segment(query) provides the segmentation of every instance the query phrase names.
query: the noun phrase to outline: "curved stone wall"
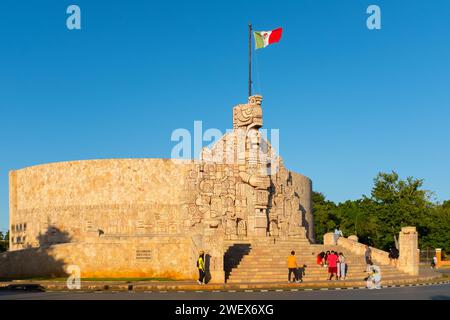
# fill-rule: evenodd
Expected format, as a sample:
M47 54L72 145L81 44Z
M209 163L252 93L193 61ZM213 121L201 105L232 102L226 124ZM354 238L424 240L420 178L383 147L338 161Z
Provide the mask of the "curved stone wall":
M10 172L10 211L11 249L14 250L54 243L94 240L102 235L114 236L151 235L178 235L183 233L183 217L181 206L185 170L189 163L162 159L113 159L109 160L97 160L66 162L41 165Z

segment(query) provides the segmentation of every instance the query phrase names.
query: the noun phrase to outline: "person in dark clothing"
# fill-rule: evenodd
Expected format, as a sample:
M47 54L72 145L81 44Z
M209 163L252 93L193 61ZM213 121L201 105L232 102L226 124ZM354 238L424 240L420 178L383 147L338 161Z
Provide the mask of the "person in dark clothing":
M396 247L391 247L390 250L389 255L390 263L392 264L396 264L396 262L399 257L399 252Z
M370 247L367 245L366 244L365 259L366 264L366 268L365 272L369 272L370 270L370 266L374 265L373 264L372 260L371 251Z
M328 267L328 256L331 254L330 251L327 251L324 256L324 267Z
M307 266L305 265L300 266L297 270L298 280L298 282L303 282L303 278L305 275L305 270Z

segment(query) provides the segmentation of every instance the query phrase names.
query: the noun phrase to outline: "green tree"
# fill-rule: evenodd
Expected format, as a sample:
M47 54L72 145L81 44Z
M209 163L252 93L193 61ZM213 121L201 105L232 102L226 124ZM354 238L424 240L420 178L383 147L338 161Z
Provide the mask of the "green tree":
M357 235L360 241L385 250L394 245L394 236L398 236L402 226L416 226L419 234L419 247L424 248L435 248L439 247L446 251L450 251L450 200L446 201L440 205L430 201L431 192L423 189L423 180L412 178L401 179L395 171L390 173L379 173L375 178L370 197L364 196L360 199L347 201L337 204L326 199L322 193L313 192L313 212L315 223L316 241L322 242L324 233L333 231L335 227L339 225L346 236L353 234Z
M363 242L367 242L375 237L374 231L376 228L376 220L373 214L375 211L373 202L369 198L364 197L355 201L348 200L337 205L337 215L339 218L339 224L345 236L356 235Z
M444 204L435 206L428 214L424 219L421 229L423 233L419 238L419 242L422 248L441 248L445 252L450 252L450 207L446 205L444 201Z
M433 205L430 200L430 192L421 189L423 185L423 180L407 177L406 180L401 180L396 172L390 173L379 173L374 180L374 186L371 193L371 198L376 205L377 212L375 213L377 222L376 243L380 248L387 249L394 244L393 236L397 234L403 226L416 226L421 237L419 241L423 240L422 236L426 235L428 231L426 224L427 217L433 209Z
M7 250L6 242L5 237L5 235L0 230L0 252L3 252Z
M6 234L2 234L4 233L0 232L0 252L3 252L8 250L9 248L9 231L7 231Z
M317 242L322 242L323 238L323 235L333 229L339 222L337 218L333 213L336 208L334 202L326 200L325 196L321 193L317 192L313 192L312 198L313 204L313 213L314 219L315 237Z

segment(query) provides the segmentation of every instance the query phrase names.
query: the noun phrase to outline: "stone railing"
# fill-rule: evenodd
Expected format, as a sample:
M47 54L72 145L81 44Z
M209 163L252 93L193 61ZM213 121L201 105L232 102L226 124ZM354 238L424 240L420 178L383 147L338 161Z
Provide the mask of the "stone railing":
M346 249L355 254L364 255L366 250L366 245L358 242L358 238L355 236L350 236L347 238L343 237L339 237L337 245L341 246ZM389 253L382 250L371 247L371 253L372 259L375 263L385 265L390 265ZM334 245L334 233L328 233L324 235L324 245Z
M419 271L418 242L417 232L415 227L403 227L399 235L399 259L391 265L395 266L399 270L412 275L418 275ZM358 238L353 235L346 238L340 236L336 244L358 255L364 255L366 249L366 245L358 242ZM371 247L370 246L372 261L381 265L390 265L389 253L382 250ZM336 245L333 233L328 233L324 235L324 245Z

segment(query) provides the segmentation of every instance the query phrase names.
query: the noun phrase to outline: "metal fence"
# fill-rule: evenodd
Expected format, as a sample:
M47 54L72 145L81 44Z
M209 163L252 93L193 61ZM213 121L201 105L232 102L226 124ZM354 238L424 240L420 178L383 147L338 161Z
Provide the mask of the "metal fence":
M424 249L421 249L420 252L420 263L424 263L431 264L432 260L433 262L433 258L435 255L435 249L433 248L428 248Z

